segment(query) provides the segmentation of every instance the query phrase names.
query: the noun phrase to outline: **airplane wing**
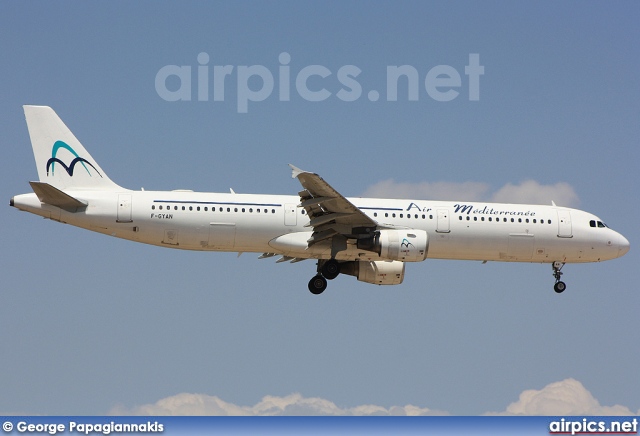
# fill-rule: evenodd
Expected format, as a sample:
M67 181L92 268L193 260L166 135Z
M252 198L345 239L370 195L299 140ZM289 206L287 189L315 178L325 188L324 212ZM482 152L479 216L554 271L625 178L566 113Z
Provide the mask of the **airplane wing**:
M308 226L313 228L312 237L307 241L309 246L327 239L332 239L332 253L346 249L346 239L366 237L376 230L378 224L338 192L317 174L304 171L290 164L292 171L292 178L297 178L304 189L299 193L301 202L299 206L304 208L310 219Z

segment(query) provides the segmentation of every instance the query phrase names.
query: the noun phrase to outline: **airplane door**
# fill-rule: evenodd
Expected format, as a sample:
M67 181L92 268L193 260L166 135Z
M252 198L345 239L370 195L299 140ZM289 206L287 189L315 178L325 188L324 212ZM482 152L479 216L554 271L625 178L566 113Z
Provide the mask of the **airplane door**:
M117 218L117 222L132 222L131 199L131 194L119 194L118 197Z
M569 210L557 210L558 218L558 237L567 238L572 238L572 230L571 215Z
M437 225L436 232L441 233L449 233L450 231L449 211L446 209L437 209Z
M294 204L286 204L285 207L285 214L284 219L285 225L290 226L295 226L297 223L297 206Z

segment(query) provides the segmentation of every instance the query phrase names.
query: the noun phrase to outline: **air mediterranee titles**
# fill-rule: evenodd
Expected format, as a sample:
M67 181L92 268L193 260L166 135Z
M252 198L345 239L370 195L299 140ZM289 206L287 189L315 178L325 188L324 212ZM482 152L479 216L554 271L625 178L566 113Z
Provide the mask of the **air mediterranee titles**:
M497 210L490 206L486 205L482 208L475 206L472 204L460 204L458 203L453 205L453 209L454 213L466 214L469 215L473 214L484 215L509 216L523 216L532 217L536 215L535 211L528 210L526 211L504 210ZM434 209L426 207L422 208L418 204L411 202L405 211L411 212L409 211L415 210L419 212L428 212Z

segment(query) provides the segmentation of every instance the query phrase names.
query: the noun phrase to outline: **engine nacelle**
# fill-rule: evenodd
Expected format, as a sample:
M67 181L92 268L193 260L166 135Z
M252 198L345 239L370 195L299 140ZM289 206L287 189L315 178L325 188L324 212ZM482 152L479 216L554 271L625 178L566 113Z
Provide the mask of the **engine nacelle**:
M415 229L410 229L406 230L381 230L369 238L361 239L357 240L357 248L375 252L381 257L385 259L407 262L416 262L426 260L428 249L428 236L426 231Z
M352 261L350 262L341 263L341 273L355 276L357 280L372 284L385 285L394 285L401 284L404 278L405 266L405 262L395 261Z

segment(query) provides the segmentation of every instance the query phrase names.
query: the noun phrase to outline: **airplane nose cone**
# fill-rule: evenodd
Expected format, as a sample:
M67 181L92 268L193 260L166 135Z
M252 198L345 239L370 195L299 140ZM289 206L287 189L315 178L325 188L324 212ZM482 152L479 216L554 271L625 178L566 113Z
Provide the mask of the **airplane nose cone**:
M619 244L618 242L619 252L618 257L622 257L623 256L628 252L630 248L630 244L628 240L623 236L619 234Z

